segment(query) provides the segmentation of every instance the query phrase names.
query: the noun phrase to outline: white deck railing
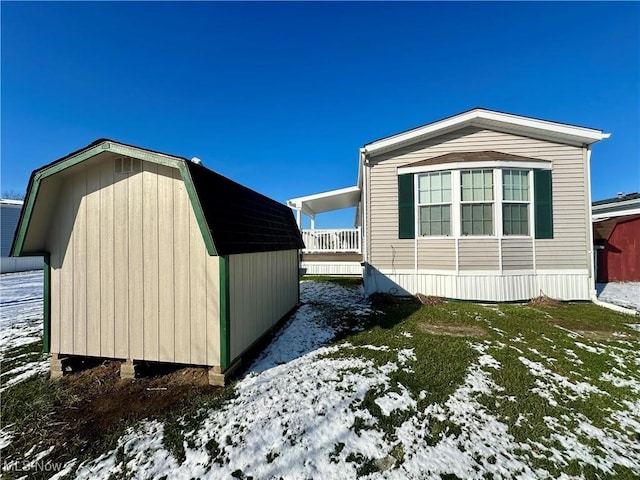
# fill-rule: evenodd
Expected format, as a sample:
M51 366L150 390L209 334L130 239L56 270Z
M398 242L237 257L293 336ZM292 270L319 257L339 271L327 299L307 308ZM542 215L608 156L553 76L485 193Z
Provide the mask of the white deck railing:
M302 251L305 253L340 252L352 252L361 253L361 242L360 227L352 229L326 229L302 230L302 235L306 248Z

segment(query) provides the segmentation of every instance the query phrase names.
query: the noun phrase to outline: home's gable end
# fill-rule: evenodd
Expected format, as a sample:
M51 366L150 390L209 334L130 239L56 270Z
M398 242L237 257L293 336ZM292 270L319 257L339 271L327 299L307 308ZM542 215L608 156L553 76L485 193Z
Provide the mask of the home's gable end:
M576 146L586 146L608 137L611 135L600 130L505 113L481 108L477 108L409 130L373 141L364 145L363 150L368 156L375 156L446 134L470 127L489 130L558 143Z

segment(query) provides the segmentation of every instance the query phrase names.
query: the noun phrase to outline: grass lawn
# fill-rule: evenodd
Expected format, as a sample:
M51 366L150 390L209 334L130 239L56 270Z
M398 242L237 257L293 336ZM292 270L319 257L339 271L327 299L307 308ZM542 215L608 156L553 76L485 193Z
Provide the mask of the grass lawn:
M391 390L416 400L412 407L389 414L380 408L380 392L371 391L363 404L374 419L373 428L382 429L398 447L396 451L409 450L419 453L421 446L410 446L401 434L409 430L414 441L422 441L426 445L448 444L462 451L470 449L479 470L490 470L499 455L516 458L511 474L523 473L530 469L534 476L558 477L562 474L590 478L638 478L640 449L640 333L628 325L638 320L591 304L573 304L550 308L534 308L524 305L505 304L484 306L465 302L451 302L429 307L407 302L386 306L383 312L372 317L367 330L347 338L353 349L340 349L335 355L356 355L373 360L380 368L397 361L400 352L407 352L404 367L390 371ZM500 445L506 437L510 446ZM465 388L476 395L465 395ZM466 406L455 405L461 399Z
M68 381L52 383L41 374L6 388L2 393L2 425L10 432L30 432L2 449L3 461L22 461L53 446L50 456L75 463L80 478L125 478L150 471L149 478L161 478L171 471L186 478L227 473L237 478L367 477L406 478L639 478L640 468L640 320L585 303L535 307L510 304L486 305L452 301L425 307L414 300L391 301L383 296L367 314L354 313L363 303L343 299L357 298L358 281L341 279L334 283L318 278L302 284L305 304L257 360L272 357L294 342L285 335L296 329L301 340L318 331L330 332L294 355L249 371L233 385L221 390L181 390L175 405L112 422L104 431L84 430L88 437L71 440L58 432L74 417L58 413L82 406L84 392ZM3 354L14 370L21 360L38 357L31 346ZM105 377L104 384L117 386L119 380ZM157 393L159 383L153 383L150 390ZM342 304L331 303L337 297L343 298ZM5 478L19 478L11 471Z

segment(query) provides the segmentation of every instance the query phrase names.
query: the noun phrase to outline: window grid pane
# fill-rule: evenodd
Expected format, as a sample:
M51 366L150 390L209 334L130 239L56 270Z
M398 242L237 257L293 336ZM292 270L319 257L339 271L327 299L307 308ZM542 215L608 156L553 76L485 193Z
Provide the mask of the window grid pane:
M470 170L461 172L461 197L462 201L489 201L493 200L493 170Z
M446 203L451 202L451 172L436 172L430 174L420 175L418 181L418 198L419 204L423 204Z
M505 201L529 201L529 184L528 177L529 171L523 170L503 170L503 197Z
M486 203L482 204L463 204L461 209L462 215L462 235L493 235L493 205L490 203Z
M513 204L505 203L503 206L503 231L504 235L529 235L529 223L528 219L529 215L529 208L528 204L521 204L523 203Z
M450 221L450 205L435 205L433 206L424 206L420 207L420 235L425 236L448 236L451 234Z

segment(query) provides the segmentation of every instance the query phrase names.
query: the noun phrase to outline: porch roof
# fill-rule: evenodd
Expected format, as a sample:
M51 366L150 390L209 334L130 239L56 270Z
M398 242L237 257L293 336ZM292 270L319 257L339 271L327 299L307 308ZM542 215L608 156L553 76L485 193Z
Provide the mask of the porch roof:
M360 201L361 191L358 186L353 186L340 189L299 197L288 200L286 205L314 218L316 214L353 207L357 207Z

